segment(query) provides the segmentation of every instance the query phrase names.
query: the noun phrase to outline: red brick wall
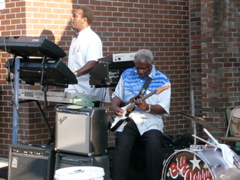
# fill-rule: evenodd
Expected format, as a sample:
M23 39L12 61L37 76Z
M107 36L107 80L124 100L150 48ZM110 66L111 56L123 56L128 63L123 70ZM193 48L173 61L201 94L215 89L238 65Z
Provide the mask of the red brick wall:
M191 103L192 101L191 108L193 114L202 116L211 124L223 130L226 130L226 125L225 110L231 106L239 106L239 95L238 91L239 85L239 17L240 6L239 1L235 0L228 1L228 3L223 1L201 0L194 0L189 3L190 17L190 44L189 48L190 56L190 69ZM204 136L205 134L201 132L202 126L198 126L198 134ZM216 137L220 136L221 134L214 133Z
M191 114L201 115L202 113L202 84L201 79L202 81L201 72L201 20L200 18L201 4L200 0L193 0L189 5L190 16L189 17L190 22L189 31L189 56L190 60L189 62L190 72L189 77L190 75L190 93L191 101L190 99L191 105Z
M190 112L188 112L192 115L201 116L202 114L202 91L201 60L201 18L200 14L201 10L201 1L199 0L191 0L193 1L189 1L189 82L190 88L189 86L190 106ZM190 124L190 132L194 133L194 128L195 128L194 124L196 124L196 126L198 134L202 131L202 127L195 123L196 122L191 121Z
M238 0L224 1L209 1L202 1L201 8L201 30L202 38L201 42L202 48L201 58L202 64L202 102L203 116L205 116L206 120L211 121L214 126L224 129L226 127L225 112L226 108L232 106L240 106L239 88L240 72L239 73L240 61L239 50L240 46L239 42L240 32L240 18L239 14L240 10L240 3Z
M6 0L6 9L1 11L0 17L1 29L1 36L12 36L16 35L27 36L43 36L53 41L67 52L70 44L73 33L69 25L69 20L73 9L80 4L90 6L94 11L96 19L92 27L100 36L103 42L104 50L104 55L116 53L136 51L141 48L148 48L154 52L156 68L169 76L171 80L172 88L171 115L164 120L166 133L173 135L189 132L190 121L179 115L179 111L196 115L204 115L208 121L224 129L225 127L224 110L229 106L238 105L239 99L239 38L239 0L231 0L224 4L219 1L188 0L138 1L118 1L94 0L86 1L66 0L52 1L44 0L40 2L29 1L25 2L17 0ZM11 84L6 82L7 72L4 64L10 55L2 51L0 65L0 86L2 90L0 98L0 154L7 156L8 145L11 144L12 129ZM34 102L20 105L19 134L19 143L25 142L36 143L47 143L49 135L48 130ZM55 111L51 109L44 110L52 128L54 124ZM108 144L112 147L114 139L110 134ZM24 88L41 88L38 86L20 86ZM111 111L110 104L105 107ZM62 59L67 62L67 57Z
M12 36L16 35L27 36L43 36L53 41L67 52L70 44L73 33L69 25L69 21L71 14L71 10L76 8L78 4L90 6L94 11L96 19L92 27L100 36L103 42L104 51L104 55L123 52L131 52L136 51L141 48L147 48L153 51L157 68L168 75L172 83L172 97L171 116L165 119L166 128L166 132L170 134L175 134L184 133L189 128L187 121L177 115L178 111L189 111L189 78L188 65L189 61L188 56L188 3L186 0L180 1L161 1L161 4L157 1L153 1L146 3L146 1L88 1L67 1L63 0L57 1L43 1L39 2L29 1L26 2L12 1L7 0L6 9L1 11L1 23L3 28L1 32L1 36ZM30 143L46 143L48 139L48 131L34 103L21 105L20 111L25 111L20 113L19 126L19 144L29 138ZM6 59L7 53L1 53L3 60L1 64L1 85L3 90L1 98L1 111L0 132L4 133L5 137L0 137L1 154L7 155L7 145L11 143L12 115L10 85L5 81L6 75L6 70L4 66ZM52 126L54 123L54 113L45 110L47 116ZM111 147L114 140L110 134L109 141ZM25 88L38 88L28 86ZM106 108L111 110L108 104ZM62 60L66 61L67 57ZM27 129L24 132L23 128Z

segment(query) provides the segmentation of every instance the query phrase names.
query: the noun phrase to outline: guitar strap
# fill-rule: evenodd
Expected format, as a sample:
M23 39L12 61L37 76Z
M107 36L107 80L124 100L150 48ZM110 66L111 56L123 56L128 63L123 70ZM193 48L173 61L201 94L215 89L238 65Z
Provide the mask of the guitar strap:
M148 87L151 82L152 78L148 76L148 77L143 86L141 90L140 91L139 95L143 95L146 91Z
M152 80L152 78L148 76L139 93L134 99L140 98L140 96L144 94L146 91L148 87ZM132 110L133 111L135 108L134 106L131 110L127 110L127 112L126 116L128 116ZM126 121L129 121L127 120L132 118L127 117Z

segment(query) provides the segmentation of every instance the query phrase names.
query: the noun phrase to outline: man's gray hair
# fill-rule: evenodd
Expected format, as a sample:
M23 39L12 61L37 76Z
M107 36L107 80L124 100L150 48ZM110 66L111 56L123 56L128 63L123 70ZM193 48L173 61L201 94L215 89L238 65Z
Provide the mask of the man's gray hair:
M146 58L150 64L151 63L153 62L153 55L151 51L147 49L139 49L141 50L137 51L134 57L134 62L137 60Z

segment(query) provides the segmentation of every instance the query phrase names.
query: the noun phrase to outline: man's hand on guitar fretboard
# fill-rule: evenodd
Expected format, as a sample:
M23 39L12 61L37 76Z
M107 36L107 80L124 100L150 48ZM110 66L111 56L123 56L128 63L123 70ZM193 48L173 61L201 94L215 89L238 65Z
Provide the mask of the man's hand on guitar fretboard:
M141 98L139 99L134 100L135 105L139 107L140 109L147 110L148 109L148 105L145 100L142 100Z

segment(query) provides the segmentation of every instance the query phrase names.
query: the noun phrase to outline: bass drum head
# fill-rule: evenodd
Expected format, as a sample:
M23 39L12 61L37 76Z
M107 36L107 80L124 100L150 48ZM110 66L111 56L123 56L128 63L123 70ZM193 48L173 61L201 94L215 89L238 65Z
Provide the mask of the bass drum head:
M162 175L162 180L240 180L240 170L235 165L230 169L223 159L221 150L217 150L213 148L207 148L202 151L193 151L186 149L177 151L172 154L164 163Z
M208 166L195 152L193 152L185 150L181 150L174 153L169 157L164 165L162 176L162 180L183 180L187 179L188 180L193 179L197 179L196 176L206 177L202 179L208 179L208 180L212 179L213 175Z

